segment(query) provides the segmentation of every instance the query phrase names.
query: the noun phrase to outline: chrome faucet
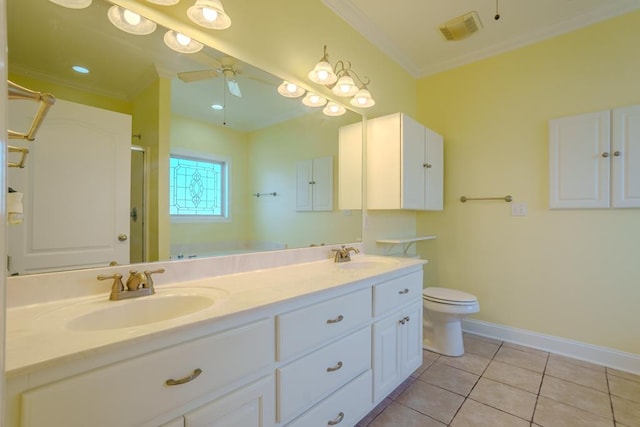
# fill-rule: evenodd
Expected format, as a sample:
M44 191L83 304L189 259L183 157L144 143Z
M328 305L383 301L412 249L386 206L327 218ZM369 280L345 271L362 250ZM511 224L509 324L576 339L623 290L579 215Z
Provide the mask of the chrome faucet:
M341 246L340 250L335 248L330 251L335 252L334 262L338 263L351 261L351 259L350 252L359 253L359 249L352 247L346 248L345 245L341 245Z
M161 273L165 273L163 268L153 271L147 270L143 272L139 272L135 270L130 270L128 278L126 282L126 290L122 280L123 275L116 273L110 276L100 275L96 276L98 280L114 279L109 300L119 300L155 294L154 284L152 278L152 274Z

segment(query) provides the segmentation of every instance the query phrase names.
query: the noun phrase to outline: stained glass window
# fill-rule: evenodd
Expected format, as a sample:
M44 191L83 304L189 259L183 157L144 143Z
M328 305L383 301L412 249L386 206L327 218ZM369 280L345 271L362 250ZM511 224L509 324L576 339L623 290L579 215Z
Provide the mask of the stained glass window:
M226 162L220 161L175 155L171 155L170 162L170 215L179 216L194 216L227 217L226 201L227 197L226 170Z

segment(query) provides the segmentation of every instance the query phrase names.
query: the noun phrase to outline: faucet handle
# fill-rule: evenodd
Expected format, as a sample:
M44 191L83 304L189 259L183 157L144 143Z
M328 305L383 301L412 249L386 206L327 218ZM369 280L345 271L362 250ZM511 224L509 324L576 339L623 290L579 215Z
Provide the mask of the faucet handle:
M96 276L99 281L113 279L112 289L111 290L112 294L116 294L121 292L124 291L124 286L122 282L122 274L118 273L114 273L114 274L109 276L100 274L100 275Z
M144 271L144 274L146 278L146 284L143 285L143 287L153 289L154 285L152 277L152 274L165 273L165 268L161 268L159 269L151 271L149 270Z

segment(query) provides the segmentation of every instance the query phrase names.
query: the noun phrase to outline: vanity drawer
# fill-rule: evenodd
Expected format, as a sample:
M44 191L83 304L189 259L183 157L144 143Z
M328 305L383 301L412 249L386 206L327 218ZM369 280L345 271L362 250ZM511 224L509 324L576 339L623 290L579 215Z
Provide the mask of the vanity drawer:
M366 327L340 340L285 366L277 370L278 410L278 421L283 422L300 413L318 401L336 390L360 374L371 368L371 336L370 327Z
M410 302L421 301L422 295L422 272L418 271L373 286L373 296L374 316L377 316L389 310L400 307Z
M320 303L277 316L278 360L284 360L314 346L346 333L367 321L371 318L371 290L367 288Z
M275 358L273 319L264 319L253 323L96 370L50 384L27 392L22 395L21 427L49 427L53 426L78 427L93 427L136 426L154 417L178 408L196 398L237 381L248 374L272 364ZM168 379L178 380L195 374L198 369L202 372L190 382L171 386L166 384Z
M332 394L327 398L285 427L325 427L328 425L336 425L353 426L368 413L372 403L372 372L369 370L336 392ZM328 424L332 422L336 424Z

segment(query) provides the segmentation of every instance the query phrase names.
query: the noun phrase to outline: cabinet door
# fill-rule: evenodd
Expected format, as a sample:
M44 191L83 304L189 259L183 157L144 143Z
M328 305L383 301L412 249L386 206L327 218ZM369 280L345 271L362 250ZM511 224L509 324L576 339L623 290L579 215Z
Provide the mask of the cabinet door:
M443 146L443 137L439 134L427 128L425 130L425 160L424 165L425 179L424 210L443 210L443 187L444 169Z
M351 125L340 127L339 132L338 179L338 208L342 210L358 210L362 208L362 162L363 158L362 147L362 123L356 123Z
M550 162L549 199L549 205L551 209L573 208L608 208L610 197L610 158L609 154L610 140L610 111L599 112L550 120L549 155Z
M402 117L402 142L401 146L402 154L402 176L401 180L402 196L401 207L405 209L423 210L425 206L425 165L426 159L425 134L426 130L423 126L414 120L404 114Z
M185 427L267 427L275 424L275 382L271 375L227 395L196 410L184 415Z
M630 106L613 110L612 149L611 157L612 167L612 199L613 207L622 208L640 207L640 105Z
M303 160L296 163L296 211L313 211L313 160Z
M374 401L378 402L391 392L400 382L402 377L402 373L400 355L400 340L399 313L396 313L391 316L374 324L373 329L374 348L373 357L374 383Z
M313 211L333 211L333 157L329 156L327 157L317 158L313 160L313 199Z
M404 376L408 376L422 364L422 303L421 301L403 310L403 318L405 322L401 327L401 346L402 344L401 359L402 370Z

